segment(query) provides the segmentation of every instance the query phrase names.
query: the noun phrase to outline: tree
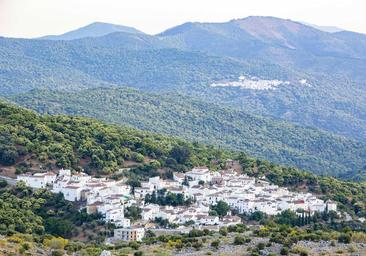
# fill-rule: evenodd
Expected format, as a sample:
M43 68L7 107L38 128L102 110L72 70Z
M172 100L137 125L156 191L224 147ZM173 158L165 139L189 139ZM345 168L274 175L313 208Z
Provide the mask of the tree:
M295 212L294 212L290 210L285 210L276 216L276 223L280 224L284 224L291 225L293 226L298 224L298 221L299 219Z
M72 223L68 220L66 220L55 218L51 217L53 218L48 218L45 222L46 233L47 232L51 234L67 238L70 238L72 235L73 227Z
M0 164L6 165L13 165L18 157L19 156L16 148L12 146L8 146L0 148Z
M264 213L260 211L256 211L252 213L249 217L250 220L258 221L262 221L267 219L267 215Z
M225 202L221 200L216 204L217 205L211 206L211 209L217 212L217 214L221 217L226 216L228 211L230 210L230 206Z
M131 220L131 221L135 221L140 219L142 218L141 213L142 213L142 209L137 206L133 205L132 206L126 207L124 213L126 218L132 219Z
M170 152L170 156L176 160L178 164L186 164L190 158L191 154L191 150L188 145L184 144L185 145L178 145L172 148L172 149Z

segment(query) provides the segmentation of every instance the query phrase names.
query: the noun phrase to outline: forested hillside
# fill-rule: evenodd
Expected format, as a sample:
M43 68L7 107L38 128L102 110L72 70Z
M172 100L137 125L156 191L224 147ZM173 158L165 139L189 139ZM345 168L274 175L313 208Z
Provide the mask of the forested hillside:
M40 166L33 166L34 162L39 163L47 169L58 168L71 168L79 170L83 168L88 172L95 172L101 174L110 174L123 167L124 161L133 161L137 163L149 162L156 168L163 166L169 166L179 169L200 165L210 165L212 159L218 160L225 155L225 151L213 149L213 147L189 143L173 138L141 131L126 127L107 125L93 119L67 116L42 116L30 111L1 102L0 107L0 166L16 166L22 172L32 169L36 169Z
M0 106L0 134L1 148L0 162L2 166L17 166L17 172L28 171L33 160L37 160L48 168L72 167L78 169L83 166L88 172L98 175L111 174L111 177L118 178L112 174L126 161L140 163L125 172L129 180L129 184L136 186L138 182L157 175L169 175L169 171L184 171L193 166L204 164L210 165L213 171L217 168L225 168L225 162L229 157L238 160L244 173L257 177L265 176L270 182L294 190L308 191L325 200L330 199L337 201L339 211L346 212L356 219L365 216L366 199L364 193L366 185L363 181L358 183L341 181L331 177L318 176L298 169L281 166L266 161L250 157L243 153L225 151L195 143L186 142L176 139L113 125L107 125L92 119L78 117L39 115L31 111L2 102ZM65 201L61 194L52 194L42 189L34 191L20 183L12 187L0 181L0 234L4 241L0 250L39 253L46 249L59 252L65 249L70 253L78 251L84 255L100 255L102 244L106 236L110 235L112 226L103 224L98 215L88 215L83 211L79 211L76 204ZM317 215L305 226L297 224L298 217L290 212L286 212L271 219L259 214L247 217L250 221L267 226L257 232L266 232L267 235L254 233L250 237L277 236L271 241L290 247L299 240L314 241L336 239L340 242L345 243L364 241L359 232L365 232L364 224L358 221L340 223L331 215ZM293 233L289 238L286 231L280 238L277 231L289 226L296 231L296 241ZM146 237L157 242L169 241L162 238ZM64 238L83 239L86 243L65 240ZM139 248L139 245L128 244L123 247ZM187 237L197 237L191 231ZM94 244L87 244L92 240ZM148 240L143 240L148 244Z
M365 199L364 195L365 183L356 183L341 181L334 178L317 176L294 168L285 167L273 164L266 160L260 160L250 157L243 153L227 151L196 143L191 143L173 138L150 133L115 125L107 125L95 120L86 118L57 115L39 115L31 111L1 102L0 107L0 134L1 148L0 163L3 167L16 165L18 172L24 172L33 169L38 170L40 166L30 166L36 160L47 168L57 168L68 167L76 169L84 168L87 172L97 174L113 174L128 161L137 163L136 168L129 171L129 177L133 179L142 180L150 176L159 175L158 169L184 171L194 166L209 165L213 170L224 167L226 159L231 158L238 159L246 173L252 176L266 175L269 180L275 184L290 187L295 190L306 189L317 194L323 194L340 203L340 208L353 214L364 215Z
M21 105L35 110L43 114L66 114L91 117L111 123L127 125L149 131L177 136L193 141L219 146L229 149L243 151L253 156L283 164L300 167L318 174L324 174L336 176L361 169L366 163L366 145L352 140L314 129L295 126L288 123L260 117L214 104L209 104L180 95L172 94L159 95L146 93L128 88L96 88L98 89L83 90L78 93L71 93L55 91L36 91L8 98Z

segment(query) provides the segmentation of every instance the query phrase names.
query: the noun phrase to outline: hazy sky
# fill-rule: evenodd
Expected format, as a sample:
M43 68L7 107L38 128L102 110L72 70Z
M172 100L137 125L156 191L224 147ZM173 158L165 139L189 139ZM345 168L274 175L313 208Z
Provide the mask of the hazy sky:
M50 34L60 34L95 21L101 21L130 26L151 34L160 32L170 27L189 21L223 22L236 18L242 18L252 15L274 16L321 25L337 26L349 30L366 33L366 0L256 0L252 1L242 0L131 0L0 0L0 35L12 37L35 37Z

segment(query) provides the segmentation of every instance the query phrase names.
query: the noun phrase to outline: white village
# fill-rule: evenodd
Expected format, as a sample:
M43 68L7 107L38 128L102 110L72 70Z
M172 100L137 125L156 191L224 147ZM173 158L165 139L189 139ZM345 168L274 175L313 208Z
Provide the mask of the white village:
M159 177L150 177L147 182L142 182L140 187L133 188L126 184L126 180L115 180L104 178L95 178L84 173L61 169L57 174L52 172L18 175L17 180L22 181L27 185L33 188L45 188L55 193L62 193L67 201L80 202L89 214L94 213L100 213L106 222L113 223L116 227L112 241L141 241L145 233L145 227L158 218L174 224L179 228L189 225L198 228L206 226L227 226L241 223L241 218L231 213L248 214L259 211L269 215L275 215L286 210L291 210L295 212L305 212L311 216L314 212L337 211L337 206L335 202L329 200L325 202L310 193L292 192L286 188L271 184L264 177L257 179L237 172L233 170L211 171L205 167L197 167L185 173L174 172L172 180L164 180ZM174 194L184 200L188 200L190 204L174 206L168 205L161 206L146 199L152 198L158 194L163 195ZM124 216L125 207L134 205L142 209L141 218L137 226ZM221 217L210 214L210 207L217 205L220 200L228 204L231 210L226 216Z

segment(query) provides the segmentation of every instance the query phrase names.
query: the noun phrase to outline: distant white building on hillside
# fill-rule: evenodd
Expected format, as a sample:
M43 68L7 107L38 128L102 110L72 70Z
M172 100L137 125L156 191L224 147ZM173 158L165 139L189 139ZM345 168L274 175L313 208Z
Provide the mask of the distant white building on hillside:
M34 175L30 174L22 174L17 176L17 181L21 181L25 182L26 185L31 187L34 188L45 188L49 185L53 185L53 184L56 180L57 176L55 173L49 172L45 172L47 173L35 173Z
M198 167L194 168L190 171L186 173L185 174L187 178L191 180L209 182L211 179L211 177L209 169L206 167Z

